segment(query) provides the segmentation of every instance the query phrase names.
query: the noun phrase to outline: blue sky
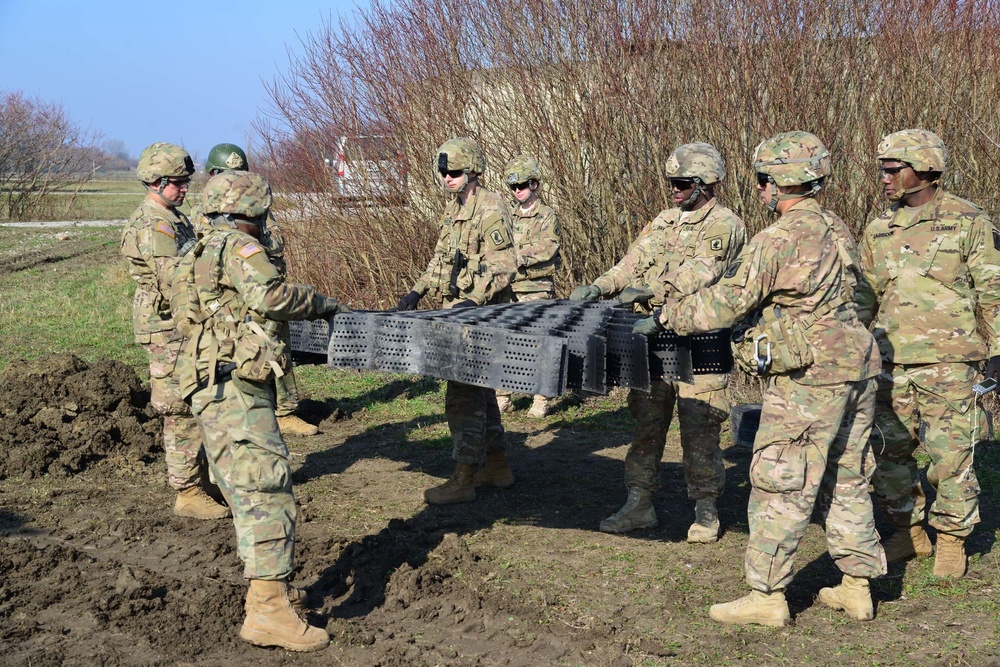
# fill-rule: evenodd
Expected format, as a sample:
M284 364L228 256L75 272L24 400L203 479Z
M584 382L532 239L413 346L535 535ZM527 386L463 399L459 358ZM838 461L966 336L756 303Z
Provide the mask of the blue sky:
M269 103L263 83L288 70L288 51L301 52L300 37L318 30L327 18L350 17L369 0L244 0L237 2L223 0L146 2L117 0L0 0L0 61L5 68L0 80L0 90L14 90L62 104L72 121L102 133L106 139L122 139L134 156L154 140L182 144L197 158L204 159L212 145L225 141L245 145L253 132L251 122Z

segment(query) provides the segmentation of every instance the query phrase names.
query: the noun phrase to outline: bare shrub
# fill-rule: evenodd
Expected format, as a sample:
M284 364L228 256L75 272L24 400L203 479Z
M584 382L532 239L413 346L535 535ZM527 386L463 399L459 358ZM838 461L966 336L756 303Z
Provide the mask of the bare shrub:
M778 132L801 128L815 133L833 150L835 172L823 201L858 231L884 205L875 168L874 149L883 134L911 126L938 131L951 151L946 185L995 212L1000 183L997 100L1000 96L1000 5L994 0L904 2L900 0L746 0L684 0L670 4L654 0L526 0L515 4L470 0L457 8L428 0L375 1L350 22L330 20L304 38L305 52L271 88L273 112L260 123L261 153L279 190L293 193L288 227L293 273L359 305L386 307L411 285L430 257L442 200L431 169L434 147L452 136L472 136L482 144L489 163L485 185L502 189L497 175L506 159L521 152L537 155L545 171L542 195L559 210L564 238L564 259L559 288L591 280L619 258L632 238L670 199L663 166L672 149L683 142L706 141L718 147L727 160L730 173L719 194L756 232L770 221L758 202L750 160L756 143ZM406 176L406 201L339 197L326 158L341 136L380 136L400 148L398 161L369 160L366 179Z
M104 154L95 144L99 135L81 128L71 121L61 105L26 96L16 91L0 92L0 215L9 220L48 219L73 206L74 189L91 179L103 162ZM69 190L68 195L55 199L51 194L57 190Z

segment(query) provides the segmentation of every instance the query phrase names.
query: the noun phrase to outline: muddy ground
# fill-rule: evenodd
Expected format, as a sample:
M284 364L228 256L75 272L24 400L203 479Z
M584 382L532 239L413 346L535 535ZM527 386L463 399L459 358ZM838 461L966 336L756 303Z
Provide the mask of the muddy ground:
M520 413L505 419L517 485L508 491L486 490L471 504L439 508L424 506L419 492L451 473L450 451L433 427L443 422L443 409L434 417L376 423L364 408L353 411L335 396L314 396L305 403L306 417L323 428L319 437L290 439L300 513L295 581L309 591L309 619L329 629L334 643L321 653L301 654L253 647L237 639L246 587L230 521L200 522L171 515L172 493L166 483L158 421L147 408L148 391L133 370L115 361L86 363L67 354L8 365L0 376L0 664L13 666L270 665L444 665L492 667L502 665L1000 665L997 609L999 570L995 540L998 528L996 495L985 498L982 525L969 542L973 557L967 580L954 584L931 580L929 562L897 564L874 587L879 616L870 624L853 623L814 602L818 589L839 581L818 526L811 526L798 558L798 573L788 593L795 625L784 629L720 627L707 618L708 605L743 595L742 558L746 542L747 452L726 443L728 483L721 507L724 536L717 544L693 546L683 542L693 512L686 496L676 433L672 433L663 464L664 488L655 495L660 527L624 536L602 535L596 525L624 501L622 462L632 427L621 400L601 409L564 400L550 417L536 422L522 415L530 400L519 399ZM388 378L355 405L407 400L437 391L434 380Z

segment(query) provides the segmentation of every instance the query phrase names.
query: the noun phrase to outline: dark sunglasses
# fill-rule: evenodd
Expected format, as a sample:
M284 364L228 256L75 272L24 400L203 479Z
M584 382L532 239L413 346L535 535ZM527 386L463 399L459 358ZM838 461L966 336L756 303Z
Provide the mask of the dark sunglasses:
M769 177L766 173L760 172L756 172L756 179L759 186L764 187L768 185L769 181Z
M675 178L671 178L670 181L671 187L678 190L686 190L692 188L694 185L694 179Z
M185 179L181 180L177 179L168 179L168 183L169 183L180 189L189 188L191 183L191 179Z
M459 178L465 173L464 170L440 170L439 172L442 178L446 176L453 178Z
M530 188L530 181L526 181L520 183L510 184L509 187L511 191L521 190Z
M896 167L879 167L880 178L893 177L903 170L909 167L909 165L903 165Z

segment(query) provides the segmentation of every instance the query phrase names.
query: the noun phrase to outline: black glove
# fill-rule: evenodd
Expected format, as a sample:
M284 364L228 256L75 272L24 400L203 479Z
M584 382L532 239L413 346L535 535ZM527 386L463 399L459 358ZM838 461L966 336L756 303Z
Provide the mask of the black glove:
M600 288L594 285L582 285L575 288L572 292L569 298L575 301L593 300L598 298L601 294Z
M316 317L330 317L338 314L352 312L348 307L340 303L334 298L317 294L315 297L316 313Z
M1000 374L1000 355L990 357L984 372L984 378L989 379L998 379L998 374Z
M657 310L652 316L638 320L633 327L632 333L649 337L657 335L665 330L659 320L659 311Z
M638 302L643 303L648 302L654 295L654 291L646 287L628 287L621 291L618 298L619 303L624 304L630 304Z
M414 291L410 291L399 300L396 310L399 311L411 311L416 309L418 303L421 298L421 295Z
M478 304L474 301L470 299L467 299L455 302L451 307L451 309L460 309L465 308L476 307Z

